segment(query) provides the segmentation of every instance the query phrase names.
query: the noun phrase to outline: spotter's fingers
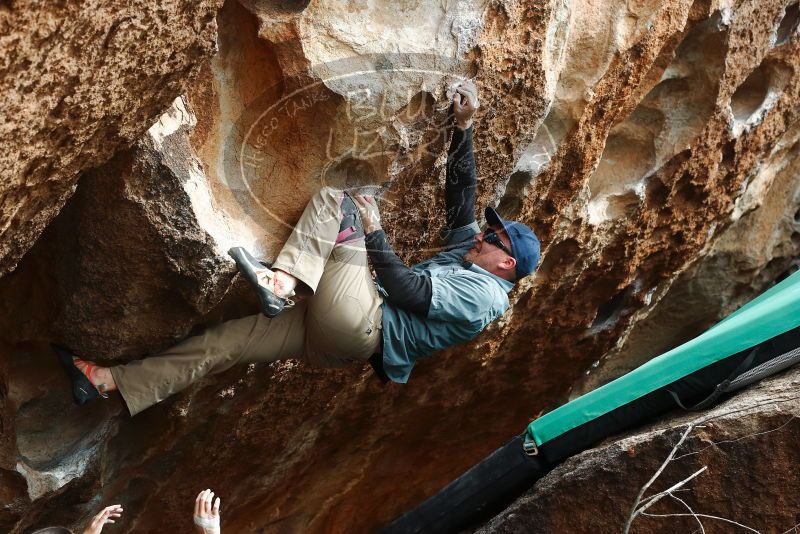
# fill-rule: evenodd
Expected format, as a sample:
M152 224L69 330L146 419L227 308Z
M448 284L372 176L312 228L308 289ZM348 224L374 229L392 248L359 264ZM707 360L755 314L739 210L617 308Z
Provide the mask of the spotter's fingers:
M199 517L202 511L202 505L204 497L206 490L204 490L199 493L198 494L195 501L194 514L195 515Z
M205 516L210 516L212 513L212 504L214 496L214 491L209 491L204 501L204 510Z

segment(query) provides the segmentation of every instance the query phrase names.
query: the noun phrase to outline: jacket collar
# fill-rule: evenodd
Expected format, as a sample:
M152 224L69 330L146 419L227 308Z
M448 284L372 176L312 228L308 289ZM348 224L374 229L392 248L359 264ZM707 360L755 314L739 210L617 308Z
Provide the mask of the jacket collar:
M473 263L469 262L465 262L465 268L471 271L488 276L495 280L503 288L506 293L510 292L514 287L514 283L508 280L502 278L494 274L489 272Z

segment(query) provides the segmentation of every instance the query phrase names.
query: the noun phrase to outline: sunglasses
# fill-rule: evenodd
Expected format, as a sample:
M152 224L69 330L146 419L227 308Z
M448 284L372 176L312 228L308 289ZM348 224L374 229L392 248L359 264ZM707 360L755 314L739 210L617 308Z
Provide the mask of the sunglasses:
M514 256L510 249L503 243L499 235L491 228L487 228L483 233L483 240L488 243L493 245L499 248L512 257Z

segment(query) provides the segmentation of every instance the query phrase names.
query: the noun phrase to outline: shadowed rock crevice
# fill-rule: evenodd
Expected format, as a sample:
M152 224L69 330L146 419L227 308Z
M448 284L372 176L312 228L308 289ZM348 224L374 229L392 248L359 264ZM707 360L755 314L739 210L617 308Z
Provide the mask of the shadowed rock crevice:
M599 307L597 311L594 319L589 329L589 334L595 334L607 329L612 328L625 312L625 302L631 291L626 288L615 295Z
M775 104L780 97L791 75L790 69L779 60L774 60L768 58L752 71L732 95L730 105L733 121L733 127L734 135L738 135L762 121L765 115Z
M800 25L800 3L795 2L786 7L780 22L776 31L776 44L781 45L786 43L795 36Z
M16 409L14 451L16 455L16 462L13 468L23 479L24 496L19 494L4 502L12 506L22 499L39 502L42 506L55 508L43 514L57 519L66 515L60 502L65 487L83 486L87 476L96 472L105 442L115 431L116 425L113 419L117 405L98 403L83 411L73 410L67 380L50 347L42 343L26 343L7 347L6 357L10 358L13 367L6 379L8 383L8 400ZM3 528L10 532L13 525L5 524Z

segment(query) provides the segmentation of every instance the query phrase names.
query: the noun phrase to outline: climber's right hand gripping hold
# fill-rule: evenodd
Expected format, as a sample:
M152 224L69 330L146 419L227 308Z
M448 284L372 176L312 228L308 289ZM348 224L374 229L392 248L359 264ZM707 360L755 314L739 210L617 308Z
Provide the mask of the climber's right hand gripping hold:
M477 88L472 80L465 80L458 85L453 96L453 111L456 124L459 129L465 130L472 126L472 119L479 106L478 95Z

